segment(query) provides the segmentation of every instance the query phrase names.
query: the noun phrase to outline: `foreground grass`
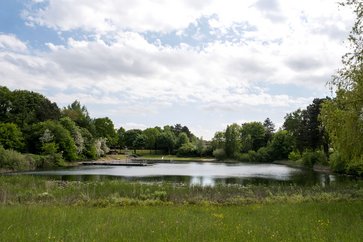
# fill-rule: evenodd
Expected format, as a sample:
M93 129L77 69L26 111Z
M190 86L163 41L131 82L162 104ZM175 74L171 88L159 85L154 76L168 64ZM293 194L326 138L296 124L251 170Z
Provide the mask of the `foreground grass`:
M363 201L351 201L349 202L312 202L292 204L256 204L241 206L217 206L213 205L145 206L106 208L47 206L32 205L0 206L0 241L351 241L360 241L363 237Z
M264 185L240 185L208 187L191 187L181 184L159 183L140 183L115 180L93 181L64 181L50 180L44 177L19 176L0 176L0 241L363 241L363 191L362 180L350 181L345 184L333 184L329 186L297 186L284 184Z

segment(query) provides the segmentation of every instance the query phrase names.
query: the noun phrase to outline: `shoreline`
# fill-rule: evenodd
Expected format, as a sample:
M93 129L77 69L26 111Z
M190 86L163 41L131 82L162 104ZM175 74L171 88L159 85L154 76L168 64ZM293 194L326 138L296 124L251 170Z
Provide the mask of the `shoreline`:
M299 164L293 161L287 160L280 160L278 161L274 161L273 164L279 164L284 165L295 168L306 169L310 169L316 172L328 174L335 174L331 169L330 167L318 164L316 164L311 168L305 166L301 164Z

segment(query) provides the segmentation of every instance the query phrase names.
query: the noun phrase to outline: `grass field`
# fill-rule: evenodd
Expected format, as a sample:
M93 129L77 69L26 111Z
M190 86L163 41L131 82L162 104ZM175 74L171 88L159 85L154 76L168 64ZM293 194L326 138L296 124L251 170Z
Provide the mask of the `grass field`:
M32 206L0 206L0 241L333 241L346 242L362 241L363 235L363 202L358 200L353 202L313 202L293 204L256 204L240 206L191 205L169 206L146 206L107 208L49 206L30 205Z
M196 186L189 187L182 184L156 183L149 184L115 180L72 182L52 180L43 177L19 176L0 176L0 241L350 241L363 241L363 188L361 180L328 186L259 185L202 187Z

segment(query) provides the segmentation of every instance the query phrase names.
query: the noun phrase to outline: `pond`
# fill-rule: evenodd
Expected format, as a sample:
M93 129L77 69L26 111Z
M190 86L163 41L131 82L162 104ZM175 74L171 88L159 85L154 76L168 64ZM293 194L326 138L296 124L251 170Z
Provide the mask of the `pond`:
M139 167L133 166L81 166L72 168L51 170L24 172L19 174L41 175L56 179L67 180L80 180L84 181L91 180L118 179L129 181L152 182L164 182L181 183L189 185L214 186L218 184L262 184L279 183L301 185L312 185L319 184L324 186L331 183L344 182L351 178L340 176L316 172L309 170L289 167L284 165L274 164L261 164L239 163L235 164L217 163L206 163L190 162L188 163L157 163L150 166L143 166Z

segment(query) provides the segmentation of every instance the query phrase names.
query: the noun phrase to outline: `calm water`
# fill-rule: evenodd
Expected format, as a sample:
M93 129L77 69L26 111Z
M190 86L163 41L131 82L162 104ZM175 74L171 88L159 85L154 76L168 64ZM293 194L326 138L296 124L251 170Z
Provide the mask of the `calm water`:
M257 184L282 183L302 185L309 185L320 184L325 185L336 182L343 182L350 178L315 172L297 168L292 168L284 165L270 164L247 164L243 163L235 164L213 163L195 163L158 163L151 166L140 167L130 166L82 166L74 168L29 172L22 173L22 174L41 175L57 179L66 180L92 180L119 179L132 181L151 182L162 182L164 181L192 185L213 186L217 184Z

